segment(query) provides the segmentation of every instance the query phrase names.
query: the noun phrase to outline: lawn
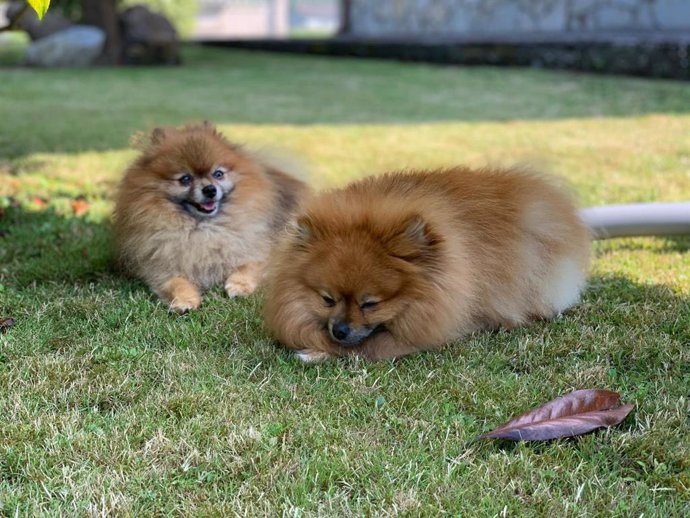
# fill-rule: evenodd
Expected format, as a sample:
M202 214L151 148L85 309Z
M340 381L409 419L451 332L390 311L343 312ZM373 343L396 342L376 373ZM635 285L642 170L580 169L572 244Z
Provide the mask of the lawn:
M580 305L557 320L510 332L480 333L439 351L378 364L348 359L306 367L276 345L262 328L259 295L233 302L218 289L210 293L200 310L184 317L169 313L141 283L120 277L111 264L108 219L118 175L134 155L127 142L133 132L205 118L216 122L229 137L255 147L277 147L309 163L311 183L318 188L342 184L353 178L392 169L449 165L534 163L570 180L584 206L621 202L690 200L690 84L526 69L463 68L252 53L188 47L184 67L53 71L0 68L0 317L15 317L16 325L0 337L0 512L3 516L158 515L269 516L687 516L690 512L690 239L639 238L596 243L591 283ZM577 388L614 389L637 408L621 425L578 438L544 443L471 442L473 438L527 409ZM73 201L83 196L89 210L76 216Z

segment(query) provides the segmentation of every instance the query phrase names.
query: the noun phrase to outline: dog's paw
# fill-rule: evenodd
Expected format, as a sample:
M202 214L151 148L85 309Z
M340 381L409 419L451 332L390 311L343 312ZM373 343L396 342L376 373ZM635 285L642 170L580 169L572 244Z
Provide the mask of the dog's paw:
M258 284L255 278L246 275L238 274L233 274L228 279L225 285L225 290L228 296L232 298L243 296L248 296L256 290Z
M309 364L316 363L320 363L325 361L331 358L331 356L324 352L304 349L304 350L295 351L294 354L301 362Z
M159 287L154 286L154 290L162 300L168 302L170 311L181 313L186 313L197 308L201 305L202 299L201 293L197 287L185 278L178 276L169 279Z
M177 313L184 314L196 309L201 305L201 296L190 296L186 297L179 297L172 300L169 306L169 310Z

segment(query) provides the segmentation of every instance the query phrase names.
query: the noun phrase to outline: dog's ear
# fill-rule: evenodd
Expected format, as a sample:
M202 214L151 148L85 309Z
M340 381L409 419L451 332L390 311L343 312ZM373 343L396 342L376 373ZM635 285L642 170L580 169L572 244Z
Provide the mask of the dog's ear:
M300 245L305 245L309 243L314 236L314 232L312 223L308 216L302 216L297 219L294 228L295 232L295 236L297 241Z
M441 239L433 230L429 224L418 213L407 217L394 227L386 242L390 255L403 259L409 262L422 262L431 260L437 256L438 247L441 243Z
M314 230L311 221L307 215L301 216L287 227L287 231L291 239L293 245L297 250L306 248L311 242L314 236Z
M410 242L418 246L426 246L431 244L431 238L427 224L420 216L414 215L406 220L404 224L404 237L410 240Z
M158 127L153 129L150 135L150 142L155 145L155 144L159 144L164 141L167 137L167 133L165 129L161 127Z

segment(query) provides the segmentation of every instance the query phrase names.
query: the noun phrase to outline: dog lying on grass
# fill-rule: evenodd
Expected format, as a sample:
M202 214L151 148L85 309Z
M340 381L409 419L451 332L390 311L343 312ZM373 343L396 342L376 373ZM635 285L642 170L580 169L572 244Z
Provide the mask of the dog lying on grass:
M198 308L202 301L202 291L221 284L230 297L247 295L253 292L261 280L270 249L275 237L290 219L308 189L303 182L261 161L224 137L209 123L187 125L182 129L158 128L151 134L149 143L124 174L117 196L114 217L115 240L117 257L126 270L145 281L150 288L175 311L184 312Z

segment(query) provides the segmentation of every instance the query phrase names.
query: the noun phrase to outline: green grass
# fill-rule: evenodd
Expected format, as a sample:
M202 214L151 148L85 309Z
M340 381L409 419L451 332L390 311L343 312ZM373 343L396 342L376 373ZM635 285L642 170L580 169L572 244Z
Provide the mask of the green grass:
M14 316L18 324L0 338L0 514L9 516L144 515L282 516L684 516L690 514L690 239L621 239L596 245L592 280L582 303L562 318L513 332L481 333L438 352L374 364L351 360L306 368L273 343L261 326L259 296L231 302L218 289L210 293L199 311L184 317L169 314L140 282L120 278L111 266L108 220L113 190L122 169L133 156L126 143L134 131L206 118L216 121L229 137L252 145L280 147L310 163L312 184L320 188L386 169L453 164L535 162L570 180L584 205L651 200L690 199L690 84L520 69L434 67L386 62L327 59L188 48L184 67L161 69L30 70L0 69L0 301L0 316ZM533 445L470 441L513 415L577 388L617 389L637 410L619 426L574 439ZM74 217L69 202L81 194L91 206L85 217Z

